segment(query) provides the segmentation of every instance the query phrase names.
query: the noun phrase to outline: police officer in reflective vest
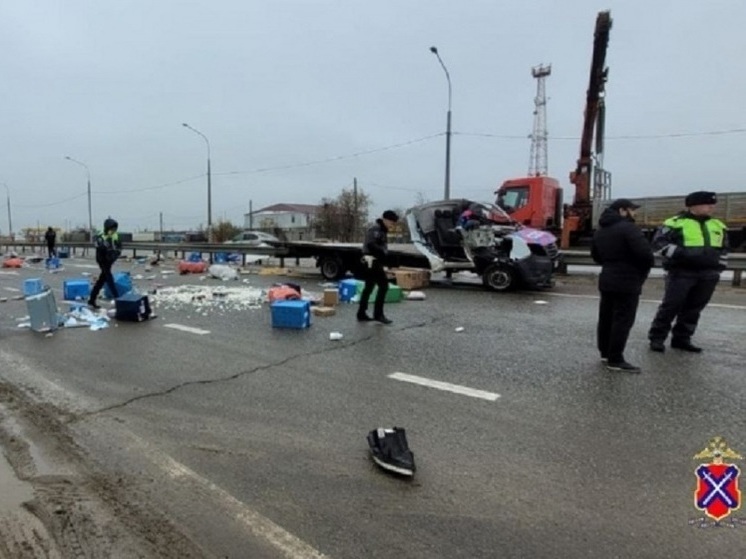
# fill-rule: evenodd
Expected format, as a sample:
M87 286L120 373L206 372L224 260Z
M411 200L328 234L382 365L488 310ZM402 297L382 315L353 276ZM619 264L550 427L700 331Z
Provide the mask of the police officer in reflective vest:
M96 301L101 290L105 284L107 284L115 300L118 296L118 291L112 273L112 267L121 254L122 247L118 232L118 222L110 217L105 220L103 231L97 234L94 241L96 250L95 253L96 261L100 269L100 274L92 290L88 301L88 305L96 309L100 308Z
M669 333L673 334L670 347L699 354L703 349L692 344L691 339L695 332L701 312L709 302L719 280L721 271L727 267L727 225L712 216L717 202L715 192L698 191L690 194L685 199L686 211L665 221L653 239L653 249L662 253L664 268L667 272L664 297L650 328L648 335L651 350L659 352L665 352L664 343ZM670 328L675 318L677 322Z

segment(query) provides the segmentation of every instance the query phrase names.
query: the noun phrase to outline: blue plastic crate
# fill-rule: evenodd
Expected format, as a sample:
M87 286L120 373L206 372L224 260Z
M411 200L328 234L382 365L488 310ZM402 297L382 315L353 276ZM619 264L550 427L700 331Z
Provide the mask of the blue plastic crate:
M338 286L339 294L339 298L340 302L350 302L353 298L358 290L358 286L359 280L353 279L345 279L340 281Z
M91 293L91 285L89 279L72 279L63 281L63 299L67 301L72 301L89 298Z
M132 282L130 272L117 272L113 274L118 296L121 296L132 291ZM109 288L108 285L104 284L104 293L105 297L111 299L113 298L113 294Z
M45 267L50 270L55 270L60 268L60 261L58 257L50 257L45 260Z
M43 287L42 280L37 278L32 278L24 280L23 288L23 292L26 297L39 294L43 291Z
M310 303L306 301L288 300L290 301L280 301L274 302L271 306L272 328L282 328L303 329L311 326L311 318Z
M191 262L201 262L202 260L202 253L193 252L189 254L188 261Z
M70 253L68 248L62 248L58 249L57 254L58 258L69 258Z
M216 253L213 260L215 262L213 263L224 264L228 262L228 255L225 253Z

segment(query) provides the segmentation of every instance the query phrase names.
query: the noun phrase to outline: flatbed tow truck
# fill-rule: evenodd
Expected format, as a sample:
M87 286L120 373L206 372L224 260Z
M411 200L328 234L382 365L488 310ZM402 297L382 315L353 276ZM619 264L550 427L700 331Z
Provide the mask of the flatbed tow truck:
M478 274L487 288L496 291L506 291L518 288L541 289L553 286L553 275L559 265L560 256L554 235L522 226L513 220L498 206L461 199L451 199L421 205L408 210L405 215L412 240L410 244L390 245L385 265L390 268L416 268L428 270L432 273L443 272L450 277L454 272L467 271ZM281 241L270 243L283 258L314 258L323 277L330 281L341 280L349 274L357 278L363 278L365 272L361 243L312 242L308 241ZM457 226L459 217L466 207L482 215L482 224L465 231Z

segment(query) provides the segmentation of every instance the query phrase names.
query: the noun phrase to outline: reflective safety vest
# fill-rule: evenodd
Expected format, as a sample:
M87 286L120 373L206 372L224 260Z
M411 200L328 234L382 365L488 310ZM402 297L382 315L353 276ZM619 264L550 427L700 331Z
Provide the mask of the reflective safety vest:
M664 223L665 226L671 229L680 231L683 242L683 246L689 248L704 247L723 248L727 231L727 226L723 222L716 218L712 218L702 221L686 216L677 216L668 219Z

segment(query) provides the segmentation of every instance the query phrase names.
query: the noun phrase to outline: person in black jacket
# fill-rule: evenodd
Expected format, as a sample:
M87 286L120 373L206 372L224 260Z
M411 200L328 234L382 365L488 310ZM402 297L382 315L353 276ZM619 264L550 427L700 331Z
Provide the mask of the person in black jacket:
M617 199L603 213L599 221L599 227L593 238L591 254L594 261L602 266L599 278L600 303L597 330L597 342L602 360L607 362L607 369L638 373L640 369L626 361L623 355L630 331L634 323L642 287L654 263L654 257L652 249L642 232L634 223L634 215L639 206L626 199Z
M55 243L56 245L56 232L50 225L44 235L47 244L48 250L48 257L51 258L56 256Z
M388 250L387 236L389 228L393 227L398 220L398 216L393 210L388 210L367 230L362 252L365 265L365 286L361 294L357 318L360 322L373 320L389 325L392 321L384 315L384 304L386 293L388 289L388 281L384 268ZM374 306L374 314L372 320L367 313L369 299L373 290L377 285L377 294Z
M100 273L89 297L88 304L92 307L98 309L96 301L101 290L106 282L115 300L118 296L118 291L112 273L112 267L121 254L121 243L118 233L118 222L111 218L107 218L104 223L104 230L95 236L96 261L100 269Z

